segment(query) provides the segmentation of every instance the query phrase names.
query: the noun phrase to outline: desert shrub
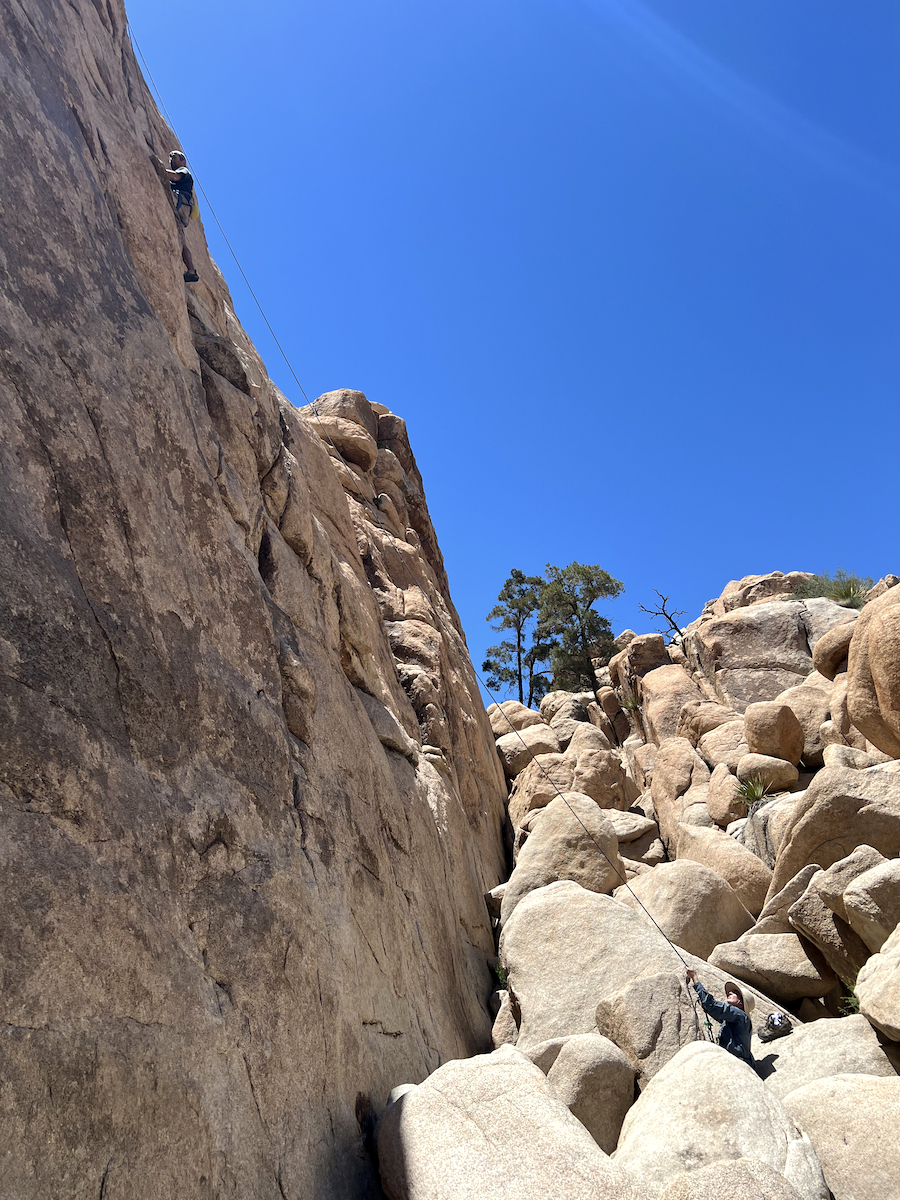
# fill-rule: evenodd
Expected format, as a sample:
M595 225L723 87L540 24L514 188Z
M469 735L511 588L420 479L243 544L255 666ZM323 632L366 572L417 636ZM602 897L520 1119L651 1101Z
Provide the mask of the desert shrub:
M833 575L827 573L817 574L797 585L794 590L795 599L805 599L819 597L828 598L845 607L861 609L865 602L866 593L873 585L873 580L868 577L861 577L838 568Z

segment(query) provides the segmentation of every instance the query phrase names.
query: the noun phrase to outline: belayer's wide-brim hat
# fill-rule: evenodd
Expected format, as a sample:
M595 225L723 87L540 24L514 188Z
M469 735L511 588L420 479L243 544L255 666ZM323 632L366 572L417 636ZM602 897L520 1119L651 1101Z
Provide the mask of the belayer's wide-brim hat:
M736 993L742 1001L745 1013L749 1014L755 1008L755 997L749 992L745 995L742 987L733 981L729 980L725 983L725 991L726 995L730 992Z

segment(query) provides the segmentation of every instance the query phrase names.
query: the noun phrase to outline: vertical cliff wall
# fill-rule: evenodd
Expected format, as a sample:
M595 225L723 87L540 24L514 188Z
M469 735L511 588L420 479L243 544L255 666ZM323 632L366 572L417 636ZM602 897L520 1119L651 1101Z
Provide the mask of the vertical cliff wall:
M402 420L350 391L327 396L317 419L285 402L235 319L226 285L208 256L199 222L188 232L202 283L185 288L173 212L148 156L175 144L151 103L130 49L121 0L10 0L0 8L0 154L7 183L0 197L0 454L5 499L0 510L0 891L0 1192L17 1197L311 1199L375 1194L369 1147L372 1115L398 1080L417 1081L448 1057L467 1055L488 1044L491 934L481 894L502 876L505 789Z

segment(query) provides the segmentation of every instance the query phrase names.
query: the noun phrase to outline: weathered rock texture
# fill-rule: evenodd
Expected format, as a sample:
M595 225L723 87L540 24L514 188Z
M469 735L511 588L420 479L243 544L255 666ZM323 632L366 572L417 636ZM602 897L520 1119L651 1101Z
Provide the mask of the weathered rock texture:
M0 656L4 680L0 745L0 853L2 860L0 1099L4 1194L19 1197L354 1197L372 1188L371 1121L397 1080L420 1080L444 1060L489 1046L490 921L481 895L501 878L504 785L402 420L354 392L331 393L316 415L296 412L277 391L235 317L197 221L187 234L203 282L185 289L174 215L148 155L175 145L151 103L130 49L121 0L18 1L0 8L0 152L6 165L20 164L15 202L2 205L0 332L0 452L6 494L0 512Z

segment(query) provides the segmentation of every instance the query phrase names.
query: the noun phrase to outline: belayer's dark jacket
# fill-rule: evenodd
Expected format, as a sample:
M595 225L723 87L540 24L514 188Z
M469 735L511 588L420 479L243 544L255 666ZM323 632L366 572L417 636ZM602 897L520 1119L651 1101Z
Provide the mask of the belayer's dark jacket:
M715 999L699 981L693 984L704 1011L715 1020L721 1023L718 1038L718 1044L753 1067L754 1061L751 1051L751 1038L752 1028L750 1018L741 1008Z

